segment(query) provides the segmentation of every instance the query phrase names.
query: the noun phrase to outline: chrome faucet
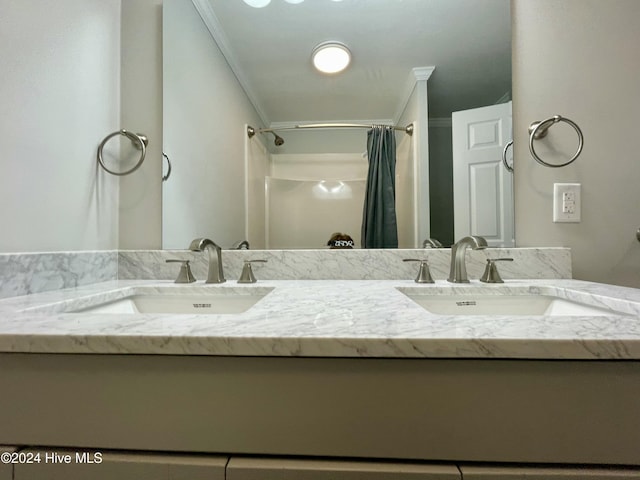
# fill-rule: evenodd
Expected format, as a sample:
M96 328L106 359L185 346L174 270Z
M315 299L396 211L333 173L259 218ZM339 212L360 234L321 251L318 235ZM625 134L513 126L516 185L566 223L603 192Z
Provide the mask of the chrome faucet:
M469 236L461 239L451 247L451 260L450 273L448 281L454 283L469 283L466 267L466 258L465 256L468 246L474 250L484 249L488 247L486 240L480 236Z
M210 239L206 238L196 238L191 243L189 249L193 251L207 251L209 262L208 275L205 283L224 283L225 281L222 262L222 249Z
M423 242L422 247L426 249L427 248L442 248L443 246L441 242L436 239L432 238L426 238Z
M231 247L232 249L241 250L246 250L250 249L250 246L248 241L246 240L242 240L244 241L237 242Z

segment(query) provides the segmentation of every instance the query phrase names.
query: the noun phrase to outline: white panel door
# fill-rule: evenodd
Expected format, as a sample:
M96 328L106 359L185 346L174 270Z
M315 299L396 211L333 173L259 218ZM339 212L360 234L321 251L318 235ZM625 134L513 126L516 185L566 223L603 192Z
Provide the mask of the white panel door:
M513 191L513 176L502 164L502 152L506 143L510 141L512 136L512 103L506 103L452 113L454 212L454 235L456 241L465 236L478 235L485 237L490 246L515 246Z

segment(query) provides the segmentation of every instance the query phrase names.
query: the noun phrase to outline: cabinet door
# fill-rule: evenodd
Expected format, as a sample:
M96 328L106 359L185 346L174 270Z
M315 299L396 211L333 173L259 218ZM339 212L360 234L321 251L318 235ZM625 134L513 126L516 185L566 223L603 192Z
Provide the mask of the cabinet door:
M0 461L0 480L13 480L13 465L3 460L4 461ZM12 453L18 451L15 447L4 446L0 446L0 455L8 453Z
M460 467L464 480L629 480L633 479L636 480L640 478L640 469L565 468L528 468L468 467Z
M299 459L254 458L231 457L227 467L227 480L461 480L459 471L455 465L428 465L405 463L396 463L357 461L342 461Z
M39 453L38 462L27 465L16 465L14 480L111 480L115 479L122 480L224 480L227 457L190 455L184 454L159 454L151 453L145 454L121 452L104 452L84 450L50 449L34 449L29 452Z

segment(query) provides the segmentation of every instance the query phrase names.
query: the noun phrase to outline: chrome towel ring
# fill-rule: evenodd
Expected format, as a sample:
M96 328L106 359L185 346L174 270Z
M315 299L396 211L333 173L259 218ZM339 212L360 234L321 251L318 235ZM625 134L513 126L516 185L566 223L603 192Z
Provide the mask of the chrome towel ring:
M556 115L543 121L532 123L529 128L529 149L531 154L537 162L544 166L555 168L566 166L575 161L582 152L584 141L584 137L582 131L576 123L569 119L558 115ZM567 162L560 164L550 164L542 160L535 151L533 142L546 136L549 128L557 122L565 122L574 128L578 136L578 147L572 158Z
M146 148L148 144L148 138L142 134L135 134L124 129L119 130L121 131L114 132L108 135L100 144L97 151L97 158L98 162L103 169L109 173L114 175L121 176L129 174L138 169L142 164L145 158L146 152ZM122 172L118 172L111 170L104 165L103 154L103 149L106 143L113 137L119 135L127 136L132 142L135 148L141 151L140 159L135 166L128 170Z
M510 140L505 146L502 153L502 158L503 164L507 171L511 172L512 174L514 170L513 165L510 166L507 161L507 151L510 146L513 147L513 140Z
M166 160L168 165L168 169L166 174L162 176L162 181L164 182L168 180L171 174L172 170L172 165L169 156L164 152L162 152L162 157Z

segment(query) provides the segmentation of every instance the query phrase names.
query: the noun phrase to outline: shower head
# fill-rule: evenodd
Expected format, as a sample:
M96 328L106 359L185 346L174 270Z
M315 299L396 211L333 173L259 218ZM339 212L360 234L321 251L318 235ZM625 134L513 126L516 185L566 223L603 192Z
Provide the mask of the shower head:
M270 132L275 136L274 143L276 146L280 146L284 144L284 139L278 135L274 132Z

